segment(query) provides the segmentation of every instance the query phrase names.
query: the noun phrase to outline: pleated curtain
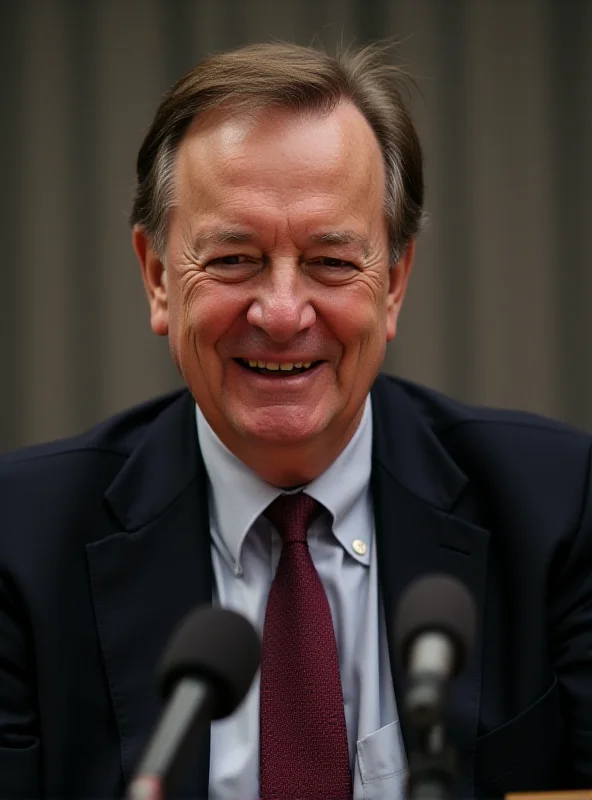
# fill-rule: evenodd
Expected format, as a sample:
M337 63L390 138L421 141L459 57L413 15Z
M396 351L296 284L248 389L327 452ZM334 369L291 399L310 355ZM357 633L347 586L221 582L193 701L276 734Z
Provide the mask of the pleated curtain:
M6 0L0 4L2 115L0 130L2 227L0 313L0 450L76 433L111 413L180 385L165 342L153 336L126 219L132 197L135 154L163 92L186 70L209 53L251 42L282 39L303 44L399 40L395 57L416 79L410 101L425 149L428 223L423 234L398 336L388 353L385 368L470 402L532 410L592 429L592 89L592 1L584 0L162 0Z

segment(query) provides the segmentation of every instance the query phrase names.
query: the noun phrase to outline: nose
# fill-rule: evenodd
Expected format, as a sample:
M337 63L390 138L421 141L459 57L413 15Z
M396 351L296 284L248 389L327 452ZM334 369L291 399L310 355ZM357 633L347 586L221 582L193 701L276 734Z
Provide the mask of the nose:
M247 312L247 319L250 324L263 330L274 342L287 342L299 333L313 326L316 319L316 313L311 303L305 280L297 265L279 264L267 269L265 277L259 285L257 293Z

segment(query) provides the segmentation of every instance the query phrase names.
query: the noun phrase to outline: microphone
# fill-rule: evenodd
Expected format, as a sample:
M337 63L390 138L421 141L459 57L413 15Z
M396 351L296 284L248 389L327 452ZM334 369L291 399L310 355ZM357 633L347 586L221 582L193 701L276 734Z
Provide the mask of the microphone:
M449 682L462 671L474 645L476 622L476 612L474 599L462 583L446 575L433 574L416 580L405 591L399 604L395 620L395 639L408 679L408 687L404 700L404 711L412 726L419 729L426 728L441 721Z
M446 575L432 574L419 579L411 584L404 592L396 613L394 625L395 642L407 675L408 684L403 700L403 711L412 732L408 763L407 797L411 800L452 800L458 770L458 755L453 743L448 742L444 725L444 711L447 692L450 681L461 672L473 648L476 624L476 610L472 596L460 582Z
M160 800L171 791L189 761L194 758L199 740L206 732L211 721L229 716L245 698L259 666L260 645L258 636L250 622L240 615L227 609L199 607L185 617L173 633L165 651L157 674L160 691L166 705L143 755L128 792L128 800Z

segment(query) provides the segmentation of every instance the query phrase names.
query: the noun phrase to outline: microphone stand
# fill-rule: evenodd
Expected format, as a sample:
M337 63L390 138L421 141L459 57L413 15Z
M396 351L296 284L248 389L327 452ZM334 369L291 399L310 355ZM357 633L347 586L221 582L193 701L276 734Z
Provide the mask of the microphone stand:
M456 748L448 741L442 723L436 723L416 731L416 740L410 752L409 763L409 773L406 793L408 800L453 800L457 774L457 764L458 760Z

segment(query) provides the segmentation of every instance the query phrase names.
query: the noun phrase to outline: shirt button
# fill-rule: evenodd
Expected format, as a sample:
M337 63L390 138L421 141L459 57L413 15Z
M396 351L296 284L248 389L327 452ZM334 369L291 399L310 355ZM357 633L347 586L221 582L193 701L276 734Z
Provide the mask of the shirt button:
M352 542L352 547L354 551L357 555L362 556L366 554L367 546L365 542L361 540L357 539Z

